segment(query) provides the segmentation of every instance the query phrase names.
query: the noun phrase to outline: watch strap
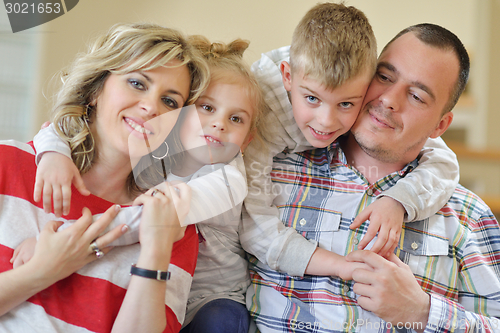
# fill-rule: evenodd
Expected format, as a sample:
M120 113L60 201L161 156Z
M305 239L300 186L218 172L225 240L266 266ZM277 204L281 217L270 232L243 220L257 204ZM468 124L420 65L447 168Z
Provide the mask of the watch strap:
M170 279L171 273L168 271L154 270L150 270L137 267L135 264L132 264L130 272L130 274L152 279L155 279L159 281L166 281Z

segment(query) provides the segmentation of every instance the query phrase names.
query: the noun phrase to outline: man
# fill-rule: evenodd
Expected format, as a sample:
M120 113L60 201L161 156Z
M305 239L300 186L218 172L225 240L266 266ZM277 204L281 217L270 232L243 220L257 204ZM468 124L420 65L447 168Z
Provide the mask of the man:
M427 138L440 136L449 126L453 117L451 111L466 84L469 68L468 56L462 44L454 34L437 25L423 24L404 29L382 50L376 73L365 98L365 106L347 138L331 147L298 154L282 154L275 159L273 181L277 189L285 194L276 198L275 202L285 216L302 204L290 197L290 184L301 182L315 185L305 189L332 201L328 209L316 210L315 215L296 215L294 228L308 238L317 240L321 248L346 256L349 262L367 265L352 272L353 282L336 278L307 276L296 278L273 272L254 260L251 269L252 285L246 297L249 308L261 331L285 329L289 330L323 332L342 331L377 332L392 328L431 332L491 331L500 328L500 322L493 317L500 317L500 227L487 206L474 194L459 185L443 209L428 219L404 224L397 250L386 259L370 251L357 251L357 245L367 229L366 224L355 230L348 229L354 217L381 192L391 188L401 177L412 177L411 171L418 166L418 157Z

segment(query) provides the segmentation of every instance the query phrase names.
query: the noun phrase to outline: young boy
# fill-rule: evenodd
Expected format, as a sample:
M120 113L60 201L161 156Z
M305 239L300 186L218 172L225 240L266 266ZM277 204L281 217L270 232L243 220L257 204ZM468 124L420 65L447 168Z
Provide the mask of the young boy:
M247 304L255 320L266 302L258 296L258 285L269 279L289 280L291 284L300 280L304 291L310 293L318 276L338 276L345 280L352 280L352 270L357 267L331 251L335 244L335 230L359 227L365 220L370 219L370 225L363 239L352 229L349 236L353 243L352 249L364 249L378 232L378 237L371 249L375 252L385 255L393 251L397 244L403 223L423 219L437 212L448 200L458 182L458 164L454 154L441 139L428 141L420 159L420 165L407 177L402 179L387 192L381 193L381 188L367 187L366 202L374 201L354 221L343 218L328 199L328 172L320 173L313 166L331 162L335 140L350 129L363 105L363 99L376 68L376 42L370 25L364 14L355 8L331 2L314 6L301 21L295 30L291 45L265 54L252 67L263 88L268 103L272 111L264 122L265 143L254 141L244 152L250 192L245 200L246 213L240 231L240 240L245 250L256 257L251 259L253 264L252 278L254 283L247 296ZM286 156L290 153L303 154L309 162L303 166L308 179L286 170ZM294 185L292 193L273 193L273 175ZM310 152L300 153L315 148L326 148L326 153L320 158L311 157ZM279 154L281 163L273 168L273 157ZM305 274L316 276L293 279ZM346 193L358 189L345 187ZM274 199L279 196L280 200L277 207ZM266 145L270 153L262 153ZM264 326L273 326L268 321Z

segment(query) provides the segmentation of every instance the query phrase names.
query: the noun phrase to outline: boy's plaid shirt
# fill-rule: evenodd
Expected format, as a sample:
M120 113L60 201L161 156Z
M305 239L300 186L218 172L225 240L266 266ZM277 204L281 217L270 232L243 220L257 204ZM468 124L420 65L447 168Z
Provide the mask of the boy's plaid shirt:
M431 308L426 332L500 332L500 321L492 317L500 317L500 228L489 208L474 194L459 185L447 204L430 219L404 224L396 254L410 267L423 289L431 295ZM399 172L393 173L370 185L358 171L346 165L345 156L340 148L335 144L329 147L295 154L280 154L275 157L272 174L273 190L279 193L274 203L278 206L282 221L321 247L345 256L356 248L367 229L366 223L356 230L350 230L349 226L357 214L383 191L392 187L400 179L418 165L415 160ZM254 258L250 258L252 284L247 295L247 305L261 332L389 332L397 329L357 305L357 297L352 290L353 281L344 281L338 278L310 276L294 277L274 271ZM406 331L410 324L402 322L397 331Z

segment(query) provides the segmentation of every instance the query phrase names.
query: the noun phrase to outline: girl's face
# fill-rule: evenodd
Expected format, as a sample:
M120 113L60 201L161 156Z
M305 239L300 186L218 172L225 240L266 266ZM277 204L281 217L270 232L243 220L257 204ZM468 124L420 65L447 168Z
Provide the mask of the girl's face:
M129 137L133 147L134 141L144 147L145 136L153 150L160 145L165 136L163 135L164 131L161 127L164 122L151 122L146 124L147 121L162 114L182 107L188 98L190 90L190 77L187 66L171 67L179 64L177 60L167 64L168 67L160 67L147 71L137 71L126 74L110 74L106 80L102 91L96 100L96 118L92 125L92 130L101 155L108 151L115 154L120 153L130 156L137 155L145 155L148 151L133 152L132 148L129 154Z
M191 163L197 163L203 165L230 161L238 152L246 147L251 139L249 134L254 113L254 104L247 94L247 86L243 83L234 83L212 82L196 103L196 109L189 110L181 129L180 139L185 149L191 157ZM206 147L199 149L193 148Z

